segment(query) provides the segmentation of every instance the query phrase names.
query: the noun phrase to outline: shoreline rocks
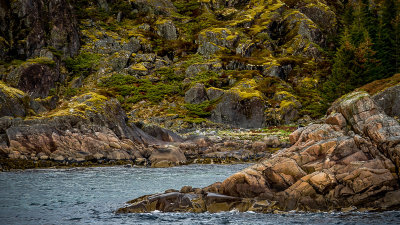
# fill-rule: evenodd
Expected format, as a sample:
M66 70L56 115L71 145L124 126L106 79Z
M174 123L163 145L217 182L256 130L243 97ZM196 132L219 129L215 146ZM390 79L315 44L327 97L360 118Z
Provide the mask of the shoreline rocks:
M275 210L286 211L294 210L307 211L325 211L346 209L350 207L363 208L370 210L388 210L400 208L400 199L395 197L400 193L399 183L400 147L400 125L396 120L386 115L366 92L353 92L338 99L328 111L328 115L325 123L313 124L298 129L290 135L291 147L280 150L269 158L264 160L229 177L222 182L218 182L201 189L195 189L187 193L180 193L176 192L144 196L128 202L130 205L116 211L121 213L138 212L146 212L156 210L167 212L175 211L182 212L212 212L236 210L241 211L271 212Z
M212 135L208 137L196 135L184 138L166 129L153 125L146 125L138 124L140 128L132 123L128 123L128 119L117 100L108 98L97 93L91 92L73 98L52 111L44 111L39 117L33 116L24 119L5 116L0 118L0 158L4 160L1 164L4 170L43 167L55 165L85 165L85 163L106 164L110 162L125 161L134 164L155 167L163 167L176 166L191 163L207 164L212 163L226 163L255 162L263 157L267 157L279 146L275 144L270 145L264 141L251 141L238 138L232 138L229 134L224 137Z

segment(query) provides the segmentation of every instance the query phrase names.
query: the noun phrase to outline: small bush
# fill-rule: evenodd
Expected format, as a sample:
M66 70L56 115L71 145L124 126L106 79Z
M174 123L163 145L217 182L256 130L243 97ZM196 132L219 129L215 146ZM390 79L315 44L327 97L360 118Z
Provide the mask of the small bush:
M186 104L184 105L189 112L189 116L205 118L211 116L211 112L217 100L212 100L214 101L205 101L201 103L197 104Z
M66 65L67 69L77 76L81 76L85 77L89 75L92 71L95 66L99 63L100 57L99 55L92 53L86 52L84 52L80 54L73 58L69 58L65 60Z

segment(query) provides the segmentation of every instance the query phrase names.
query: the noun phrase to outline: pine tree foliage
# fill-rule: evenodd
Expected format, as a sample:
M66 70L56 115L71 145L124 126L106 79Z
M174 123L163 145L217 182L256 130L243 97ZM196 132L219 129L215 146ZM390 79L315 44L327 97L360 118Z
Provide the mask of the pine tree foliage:
M399 41L400 21L399 4L394 0L385 0L380 8L372 2L368 0L360 0L360 1L347 3L343 19L344 30L341 43L335 55L332 68L332 74L325 83L323 88L323 92L327 101L332 101L344 94L372 81L389 77L399 72L400 56L400 45Z

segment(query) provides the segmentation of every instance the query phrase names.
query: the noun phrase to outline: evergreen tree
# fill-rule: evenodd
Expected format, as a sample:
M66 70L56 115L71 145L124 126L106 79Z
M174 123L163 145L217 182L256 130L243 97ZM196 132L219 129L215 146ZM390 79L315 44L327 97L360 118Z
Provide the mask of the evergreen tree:
M378 57L382 63L382 78L391 76L397 72L399 72L399 48L399 17L396 2L393 0L384 0L381 13L380 20L377 44Z
M356 76L355 71L353 71L355 54L355 48L351 42L351 37L349 31L346 29L342 38L340 47L336 53L333 66L331 75L327 82L326 81L323 88L325 97L330 102L334 100L338 97L350 91L354 88L349 80Z
M371 8L368 0L362 0L356 3L352 2L347 5L352 11L351 17L347 15L347 23L351 20L351 24L345 24L345 31L342 37L341 45L336 52L332 69L332 74L324 85L324 95L328 101L333 101L338 97L374 80L383 78L382 73L384 69L380 61L377 57L376 46L373 41L374 37L377 38L376 34L376 30L378 30L376 23L377 19L377 14ZM370 33L374 33L372 38Z
M381 64L379 60L375 58L376 53L373 49L372 39L370 38L367 29L364 32L363 40L355 50L354 66L354 70L355 76L351 80L352 86L357 87L361 86L365 84L373 81L380 78L380 73L382 69Z
M362 0L360 4L361 18L363 25L363 27L367 30L372 42L376 44L377 39L378 27L379 22L378 18L377 7L375 6L371 6L370 1L371 0Z

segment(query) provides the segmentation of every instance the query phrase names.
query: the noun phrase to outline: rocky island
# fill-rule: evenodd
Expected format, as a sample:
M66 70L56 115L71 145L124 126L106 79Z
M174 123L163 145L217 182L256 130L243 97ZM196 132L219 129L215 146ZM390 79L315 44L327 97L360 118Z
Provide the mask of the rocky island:
M280 211L381 210L399 209L400 203L399 175L400 157L400 82L399 3L393 0L352 1L320 0L79 0L0 0L0 171L11 171L17 169L119 165L161 168L190 164L227 164L249 162L256 163L248 168L210 186L195 188L186 185L180 190L168 190L164 193L144 196L130 201L128 206L118 209L118 213L149 212L157 210L164 212L202 212L239 211L272 212Z

